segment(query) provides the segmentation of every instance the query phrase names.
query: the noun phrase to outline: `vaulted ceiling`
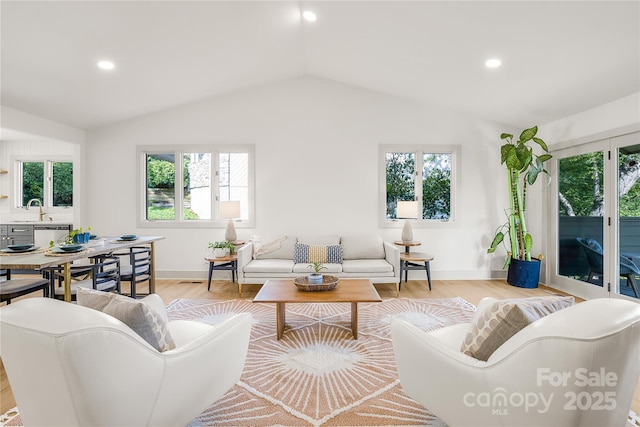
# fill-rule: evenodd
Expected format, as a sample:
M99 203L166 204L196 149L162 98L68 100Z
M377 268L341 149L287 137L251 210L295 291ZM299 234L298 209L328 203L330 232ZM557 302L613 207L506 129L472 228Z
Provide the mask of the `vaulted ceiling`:
M633 1L302 1L1 1L1 105L86 130L245 88L305 75L313 75L520 127L549 122L640 91L640 1ZM96 68L97 60L111 59L117 67L109 72ZM501 68L487 69L483 62L493 57L503 60ZM300 18L303 10L312 10L318 17L314 23Z

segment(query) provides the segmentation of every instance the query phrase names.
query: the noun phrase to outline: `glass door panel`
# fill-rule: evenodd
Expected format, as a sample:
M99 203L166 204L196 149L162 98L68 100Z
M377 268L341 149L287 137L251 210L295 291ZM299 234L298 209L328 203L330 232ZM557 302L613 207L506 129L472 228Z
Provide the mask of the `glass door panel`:
M640 276L640 135L634 134L612 139L612 148L617 154L617 175L618 225L617 269L615 273L619 278L615 292L632 298L639 299L638 284Z
M550 165L550 173L554 177L550 199L549 240L556 243L550 246L549 277L551 286L584 298L617 296L623 298L640 299L638 284L640 280L640 132L630 134L559 150L552 153L555 161Z
M605 187L604 168L604 151L594 151L557 159L558 179L557 223L558 227L557 266L557 275L602 288L604 283L604 261L606 254L604 239L604 191Z

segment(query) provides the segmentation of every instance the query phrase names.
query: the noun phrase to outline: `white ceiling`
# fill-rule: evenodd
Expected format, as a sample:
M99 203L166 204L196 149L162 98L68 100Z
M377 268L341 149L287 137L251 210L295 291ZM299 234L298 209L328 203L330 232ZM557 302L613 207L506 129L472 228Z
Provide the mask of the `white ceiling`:
M84 129L89 129L240 89L304 75L312 75L419 101L432 106L456 110L495 121L521 127L549 122L640 91L640 1L495 1L309 1L193 1L69 1L1 1L1 105ZM105 57L114 60L118 67L110 72L99 71L94 64ZM319 18L314 24L300 20L300 10L312 9ZM502 59L503 67L491 70L484 67L484 60L494 56Z

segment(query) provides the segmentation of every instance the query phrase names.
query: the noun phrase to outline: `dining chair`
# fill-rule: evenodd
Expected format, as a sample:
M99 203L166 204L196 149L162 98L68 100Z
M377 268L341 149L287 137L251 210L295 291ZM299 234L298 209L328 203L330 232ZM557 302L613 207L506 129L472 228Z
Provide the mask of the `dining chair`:
M0 302L5 302L10 305L12 299L37 291L42 290L45 297L49 297L49 281L41 277L37 278L28 277L22 278L12 278L11 271L10 269L0 270Z
M118 253L112 253L111 256L122 257L128 257L129 264L121 265L120 278L121 282L129 282L131 287L130 295L132 299L139 296L137 292L137 285L141 283L147 282L149 289L148 294L152 294L151 285L151 248L147 246L141 247L131 247L128 252Z
M120 260L117 258L101 258L95 257L92 264L71 267L71 275L78 275L74 273L80 272L85 276L79 280L73 280L71 283L71 292L72 300L76 299L77 288L80 287L90 288L102 291L109 292L114 291L121 294L120 269ZM64 288L61 284L63 279L63 268L60 266L48 268L48 275L49 280L50 294L53 298L60 299L64 299Z

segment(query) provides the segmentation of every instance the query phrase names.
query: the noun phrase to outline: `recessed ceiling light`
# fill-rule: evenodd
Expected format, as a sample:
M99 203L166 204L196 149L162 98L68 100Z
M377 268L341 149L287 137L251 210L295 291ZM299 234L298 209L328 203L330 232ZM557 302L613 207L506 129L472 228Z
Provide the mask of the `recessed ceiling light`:
M310 22L313 22L317 20L317 17L315 13L311 11L304 11L302 16L303 16L304 19Z
M491 68L496 68L500 66L501 64L501 60L499 59L494 58L487 60L485 63L486 67Z
M110 70L115 68L115 64L113 62L105 60L101 60L103 61L99 61L97 64L98 67L104 70Z

